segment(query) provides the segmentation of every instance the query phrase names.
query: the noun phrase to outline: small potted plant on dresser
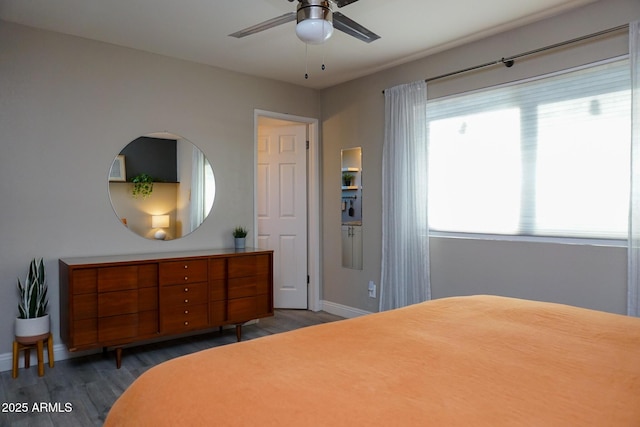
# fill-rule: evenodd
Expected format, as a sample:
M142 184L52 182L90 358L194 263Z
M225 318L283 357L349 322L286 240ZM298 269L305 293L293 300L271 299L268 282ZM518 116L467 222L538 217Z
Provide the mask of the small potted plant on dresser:
M24 283L18 277L17 282L18 291L20 300L18 306L19 315L16 319L15 326L15 336L19 338L39 337L50 333L50 321L48 311L48 303L47 286L43 258L38 260L33 259L30 264Z
M248 230L241 226L237 226L233 231L233 236L235 240L235 248L238 249L244 249L245 247L245 243L246 237L248 233Z

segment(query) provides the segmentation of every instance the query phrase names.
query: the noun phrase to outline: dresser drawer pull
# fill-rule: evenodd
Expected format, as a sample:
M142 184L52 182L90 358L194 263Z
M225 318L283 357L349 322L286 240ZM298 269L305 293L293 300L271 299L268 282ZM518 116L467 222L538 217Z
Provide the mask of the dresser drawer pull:
M185 309L184 314L189 314L189 312L190 311L186 310Z
M188 292L189 290L189 289L187 286L185 289L184 287L184 292Z
M188 326L189 324L188 320L187 322L186 320L184 323L185 326Z
M188 269L188 265L184 265L184 269Z
M185 299L184 302L187 303L190 301L187 299Z
M188 279L187 275L186 277L185 275L184 280L187 281Z

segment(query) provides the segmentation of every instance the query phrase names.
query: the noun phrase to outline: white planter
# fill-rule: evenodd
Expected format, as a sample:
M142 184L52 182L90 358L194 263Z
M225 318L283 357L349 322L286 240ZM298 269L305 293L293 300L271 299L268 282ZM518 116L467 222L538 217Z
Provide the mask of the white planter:
M50 321L49 314L41 317L29 319L24 319L16 318L15 327L15 337L33 337L42 335L46 334L50 332Z
M235 238L235 248L238 249L244 249L245 247L245 242L246 238Z

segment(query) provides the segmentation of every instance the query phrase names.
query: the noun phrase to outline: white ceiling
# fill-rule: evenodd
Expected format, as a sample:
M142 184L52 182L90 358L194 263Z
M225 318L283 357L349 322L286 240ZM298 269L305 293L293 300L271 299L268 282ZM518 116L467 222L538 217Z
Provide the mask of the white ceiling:
M318 89L331 86L425 56L435 52L544 18L595 1L586 0L361 0L340 9L342 13L381 36L379 40L367 44L337 31L325 45L308 46L308 57L305 61L305 45L295 36L295 21L240 39L229 37L230 33L294 10L297 3L279 0L0 0L0 19L220 67L226 69L283 81ZM310 78L304 80L306 61ZM326 71L320 70L324 58Z

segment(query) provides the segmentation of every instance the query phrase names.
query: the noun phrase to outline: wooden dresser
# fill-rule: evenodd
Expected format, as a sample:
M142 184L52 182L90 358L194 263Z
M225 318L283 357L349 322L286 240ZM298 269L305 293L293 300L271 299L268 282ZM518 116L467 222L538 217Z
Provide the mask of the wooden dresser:
M121 367L122 346L153 338L174 336L195 331L202 331L227 325L236 325L237 339L241 340L241 325L247 321L273 315L273 252L255 249L227 250L216 250L93 257L66 258L59 260L61 337L70 351L112 347L116 349L116 364Z

